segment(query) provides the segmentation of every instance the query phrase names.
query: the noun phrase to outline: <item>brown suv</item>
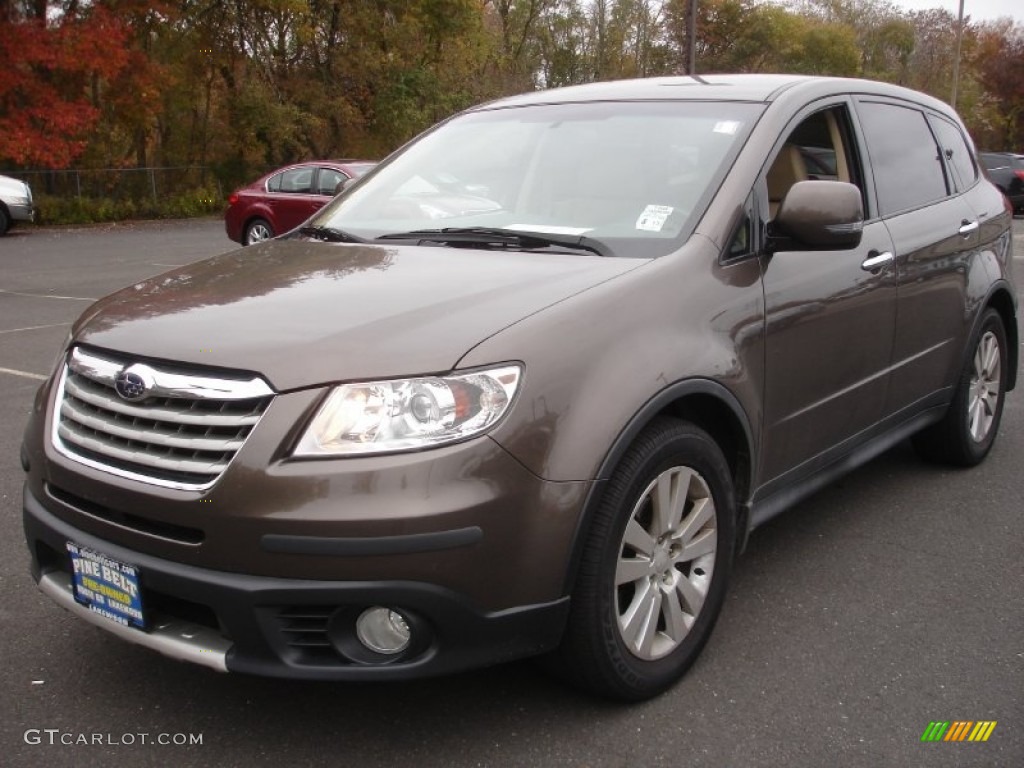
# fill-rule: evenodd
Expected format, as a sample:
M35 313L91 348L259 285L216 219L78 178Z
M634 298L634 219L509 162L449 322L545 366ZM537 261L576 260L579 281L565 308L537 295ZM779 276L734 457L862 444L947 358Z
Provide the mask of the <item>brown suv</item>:
M294 678L348 680L413 678L547 652L567 675L590 690L627 700L652 696L677 680L707 641L724 598L729 572L752 528L908 436L927 458L967 466L982 461L995 440L1005 393L1015 385L1018 345L1009 213L999 191L982 176L963 124L945 104L912 91L867 81L769 76L710 76L596 84L510 98L461 113L392 156L292 234L146 280L99 302L81 317L35 404L23 447L25 529L39 586L60 605L128 640L215 669Z

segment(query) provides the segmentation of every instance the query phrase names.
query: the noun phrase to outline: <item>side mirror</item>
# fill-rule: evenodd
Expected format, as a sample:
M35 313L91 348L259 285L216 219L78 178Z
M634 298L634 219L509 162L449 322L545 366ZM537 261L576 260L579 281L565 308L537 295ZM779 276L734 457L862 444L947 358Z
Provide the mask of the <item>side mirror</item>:
M797 182L787 192L772 223L772 231L769 241L769 250L774 251L786 248L801 248L828 250L841 250L853 248L860 244L864 221L863 204L860 190L852 184L838 181L811 180Z
M344 178L337 183L334 190L334 194L338 195L353 183L354 178Z

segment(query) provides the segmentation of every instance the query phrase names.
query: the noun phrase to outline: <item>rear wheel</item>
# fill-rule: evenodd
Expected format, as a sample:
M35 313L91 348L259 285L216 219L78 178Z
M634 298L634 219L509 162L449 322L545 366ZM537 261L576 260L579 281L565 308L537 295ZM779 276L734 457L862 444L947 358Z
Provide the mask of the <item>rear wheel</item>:
M667 418L654 422L637 439L610 480L588 536L572 601L565 639L549 666L557 665L575 682L595 693L622 700L641 700L658 694L677 681L696 658L710 634L723 602L735 546L735 501L729 469L720 450L708 434L689 423Z
M4 235L8 230L10 226L10 218L7 212L1 204L0 206L0 236Z
M259 218L253 220L247 224L244 234L243 241L244 245L249 245L266 240L274 236L273 230L268 222L263 219Z
M973 466L981 462L991 449L997 434L1004 402L1007 374L1007 344L1005 331L1001 317L994 309L988 309L983 317L980 329L973 343L972 350L959 380L954 398L943 420L915 435L913 443L920 455L927 460L961 466Z

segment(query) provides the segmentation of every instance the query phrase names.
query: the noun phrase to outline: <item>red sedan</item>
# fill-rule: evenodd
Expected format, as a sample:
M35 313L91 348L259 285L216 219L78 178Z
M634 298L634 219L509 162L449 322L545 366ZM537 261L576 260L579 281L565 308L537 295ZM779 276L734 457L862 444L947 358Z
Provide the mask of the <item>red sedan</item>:
M229 238L244 245L255 243L295 228L323 206L333 197L341 184L349 179L361 176L376 165L373 161L353 160L317 161L287 166L276 170L230 195L225 216L225 228Z

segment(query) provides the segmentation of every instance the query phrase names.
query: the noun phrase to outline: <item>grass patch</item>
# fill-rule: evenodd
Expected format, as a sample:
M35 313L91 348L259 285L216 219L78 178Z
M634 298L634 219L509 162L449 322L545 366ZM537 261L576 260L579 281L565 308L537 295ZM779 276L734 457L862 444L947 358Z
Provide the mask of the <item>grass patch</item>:
M151 197L129 198L63 197L40 194L34 196L37 223L44 225L90 224L149 219L170 219L199 217L223 212L224 203L214 187L194 189L155 200Z

